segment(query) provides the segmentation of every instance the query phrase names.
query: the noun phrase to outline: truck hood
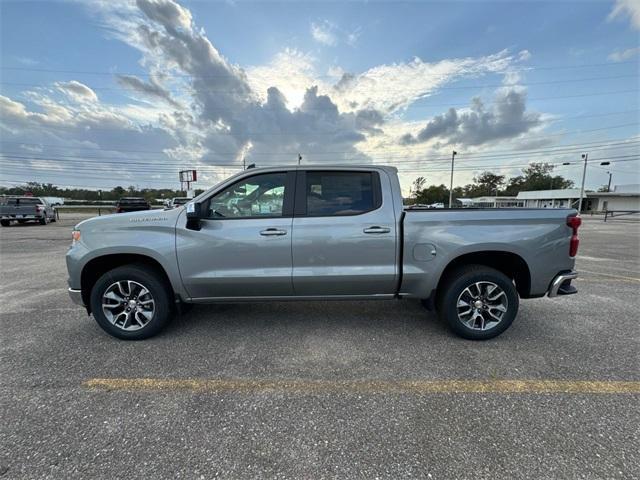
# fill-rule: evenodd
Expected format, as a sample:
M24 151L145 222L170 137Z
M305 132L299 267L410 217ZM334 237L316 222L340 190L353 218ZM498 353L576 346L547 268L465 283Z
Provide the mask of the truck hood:
M154 226L164 225L165 226L169 225L174 226L180 213L185 206L168 210L159 209L113 214L93 217L77 224L74 228L79 230L98 229L103 230L111 227L119 229L125 228L129 225L132 227L139 228L145 225Z

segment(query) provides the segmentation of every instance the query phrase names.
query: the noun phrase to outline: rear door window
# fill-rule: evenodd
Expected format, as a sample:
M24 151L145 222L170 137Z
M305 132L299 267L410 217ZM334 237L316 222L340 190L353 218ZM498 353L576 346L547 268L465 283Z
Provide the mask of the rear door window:
M300 209L298 213L309 216L337 216L358 215L378 208L381 203L380 187L378 174L374 172L320 171L311 171L306 171L306 180L304 200L298 195L298 199L305 201L305 212Z

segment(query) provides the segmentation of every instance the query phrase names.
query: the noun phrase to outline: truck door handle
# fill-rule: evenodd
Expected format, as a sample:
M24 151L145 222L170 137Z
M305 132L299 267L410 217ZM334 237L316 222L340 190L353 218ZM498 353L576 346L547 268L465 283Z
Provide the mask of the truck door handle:
M279 236L286 235L288 231L275 228L267 228L267 229L260 231L260 235L265 236Z
M373 226L366 228L362 231L366 234L379 234L388 233L392 230L391 229L387 227L376 226Z

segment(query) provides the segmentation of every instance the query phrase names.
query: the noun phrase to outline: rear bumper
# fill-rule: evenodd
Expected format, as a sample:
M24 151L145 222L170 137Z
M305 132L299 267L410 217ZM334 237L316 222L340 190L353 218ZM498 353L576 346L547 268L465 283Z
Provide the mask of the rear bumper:
M557 275L551 283L548 292L548 296L551 297L574 294L578 292L575 286L571 285L571 281L578 277L578 273L574 271L570 271Z
M70 299L71 297L72 302L76 304L81 306L85 306L85 305L82 298L82 294L81 290L69 288L68 291Z
M36 220L41 218L42 217L38 215L26 214L24 215L20 214L3 214L0 218L3 220Z

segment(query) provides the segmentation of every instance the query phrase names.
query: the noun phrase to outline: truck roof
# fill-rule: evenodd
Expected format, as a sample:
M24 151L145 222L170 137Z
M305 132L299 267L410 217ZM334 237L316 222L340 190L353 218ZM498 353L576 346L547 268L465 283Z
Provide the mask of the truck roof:
M279 165L272 165L256 167L251 168L252 171L271 170L277 169L302 170L315 169L330 170L335 169L339 170L362 169L380 169L397 173L397 168L389 165L373 164L367 164L361 163L357 164L317 164L285 165L287 164Z

